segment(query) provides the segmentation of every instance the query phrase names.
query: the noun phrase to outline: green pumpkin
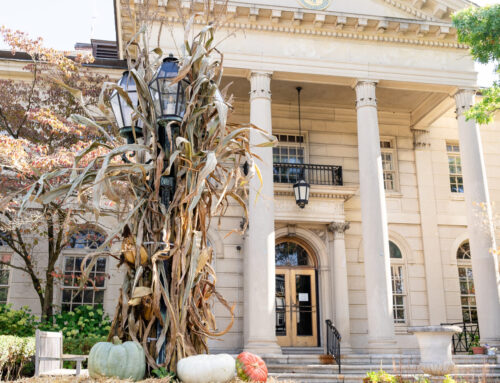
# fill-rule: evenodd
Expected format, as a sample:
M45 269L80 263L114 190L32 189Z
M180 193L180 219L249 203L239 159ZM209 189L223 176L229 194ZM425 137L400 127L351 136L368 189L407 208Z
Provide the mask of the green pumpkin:
M104 377L114 377L122 379L131 379L135 381L142 380L145 374L146 364L144 351L139 343L128 341L122 344L118 337L113 337L113 343L105 342L100 342L94 345L90 352L88 362L88 369L90 377L97 379Z

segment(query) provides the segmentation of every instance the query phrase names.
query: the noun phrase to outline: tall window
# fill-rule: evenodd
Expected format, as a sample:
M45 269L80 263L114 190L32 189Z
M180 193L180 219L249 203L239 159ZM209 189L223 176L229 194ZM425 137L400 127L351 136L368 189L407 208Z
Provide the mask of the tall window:
M477 323L477 310L473 276L471 262L471 256L469 242L465 240L459 247L457 251L457 256L458 270L460 289L462 313L463 321L469 323Z
M9 280L10 274L9 267L3 263L8 263L9 263L11 258L11 254L4 254L0 253L0 259L2 263L0 263L0 304L5 304L8 302ZM2 246L1 240L0 242L0 246Z
M273 148L273 163L278 164L305 164L304 136L294 135L284 135L282 134L277 136L279 142L278 146ZM274 182L283 183L293 183L298 181L300 175L303 170L296 167L283 165L285 166L274 166Z
M9 251L5 252L4 250L9 250L7 243L0 238L0 299L0 304L6 304L8 301L9 282L10 276L10 272L9 268L6 264L10 263L11 259L11 252Z
M395 154L395 149L392 140L383 140L380 142L382 163L383 170L384 186L385 190L390 191L396 191L396 177Z
M394 323L398 323L402 324L406 323L406 293L405 288L404 265L403 257L401 251L394 242L390 241L389 243L391 263L391 279L392 285L393 307L393 313Z
M460 153L460 149L458 144L447 143L447 150L449 170L450 186L451 192L456 193L464 193L462 170Z
M80 281L82 277L82 264L86 254L96 249L104 243L105 236L99 232L89 229L85 229L73 234L70 239L67 247L64 252L64 276L62 286L62 300L61 305L63 311L72 311L75 307L83 305L92 305L102 304L104 300L104 293L106 285L106 275L107 257L99 257L92 269L85 287L82 291L78 291L80 286ZM85 266L89 265L90 261L88 259Z

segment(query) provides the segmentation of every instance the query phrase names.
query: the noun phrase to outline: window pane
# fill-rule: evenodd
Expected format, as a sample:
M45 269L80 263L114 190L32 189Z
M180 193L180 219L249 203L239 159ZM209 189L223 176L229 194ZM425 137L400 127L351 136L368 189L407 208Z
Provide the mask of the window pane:
M308 253L306 249L299 245L293 242L284 242L276 245L275 250L275 258L276 266L307 266L311 265L310 258Z
M100 291L95 291L94 300L94 304L102 304L104 300L104 290L98 290Z
M8 285L9 279L9 270L5 269L1 269L3 270L0 270L0 285Z
M63 290L62 301L63 303L67 303L71 302L71 298L72 294L71 295L71 290L67 289L65 289Z
M8 289L7 287L0 287L0 304L4 304L7 303Z
M402 255L401 251L397 245L394 242L390 241L389 240L390 257L393 258L402 259Z

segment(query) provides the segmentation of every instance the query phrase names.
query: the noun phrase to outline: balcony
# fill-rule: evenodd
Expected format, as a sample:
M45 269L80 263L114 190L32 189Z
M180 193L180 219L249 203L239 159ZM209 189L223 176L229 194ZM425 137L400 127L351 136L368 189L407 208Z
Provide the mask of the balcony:
M307 164L279 163L274 163L273 165L274 183L280 183L293 184L302 179L312 185L335 186L343 186L342 173L342 166Z

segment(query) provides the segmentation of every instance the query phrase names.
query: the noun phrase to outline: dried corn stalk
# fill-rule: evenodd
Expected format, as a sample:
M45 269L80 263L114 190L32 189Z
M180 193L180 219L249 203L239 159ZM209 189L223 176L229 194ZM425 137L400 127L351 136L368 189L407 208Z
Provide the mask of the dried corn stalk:
M240 205L246 217L246 197L244 188L248 181L242 173L242 163L253 160L249 140L249 130L257 130L267 139L265 145L273 145L275 139L253 125L236 125L227 122L232 107L224 92L219 90L222 73L223 56L214 46L214 25L207 25L189 42L185 41L185 52L176 82L187 76L191 84L186 91L187 108L178 137L173 141L172 127L167 125L167 133L172 143L165 151L157 143L157 123L153 105L147 86L160 62L163 52L158 48L151 51L147 45L146 28L142 28L130 46L134 46L135 60L129 60L129 69L136 83L139 97L139 105L130 105L134 110L134 122L142 121L145 142L121 145L110 139L94 143L86 152L105 146L110 152L97 158L84 168L80 167L77 157L70 182L48 193L37 195L37 188L33 188L26 200L35 195L45 201L73 202L75 198L98 217L104 213L110 214L109 208L103 209L104 201L113 201L115 208L112 212L118 220L115 231L99 249L88 257L91 261L86 270L87 274L114 237L124 235L121 259L127 269L110 335L137 341L143 345L149 366L154 369L162 365L175 372L177 360L186 356L207 352L207 337L223 335L231 328L232 321L225 330L217 333L211 302L215 297L233 314L233 308L216 290L214 269L210 266L213 252L207 243L207 231L213 216L223 216L231 200ZM105 84L101 98L100 111L94 111L86 117L73 116L79 123L95 125L108 121L111 114L105 101L109 91L115 89L128 99L125 92L115 84ZM176 190L168 209L160 203L160 176L172 174L175 168ZM52 174L42 177L42 182L50 182ZM186 37L193 22L192 17L186 28ZM131 162L121 160L124 154ZM74 95L79 96L78 91L71 89Z

